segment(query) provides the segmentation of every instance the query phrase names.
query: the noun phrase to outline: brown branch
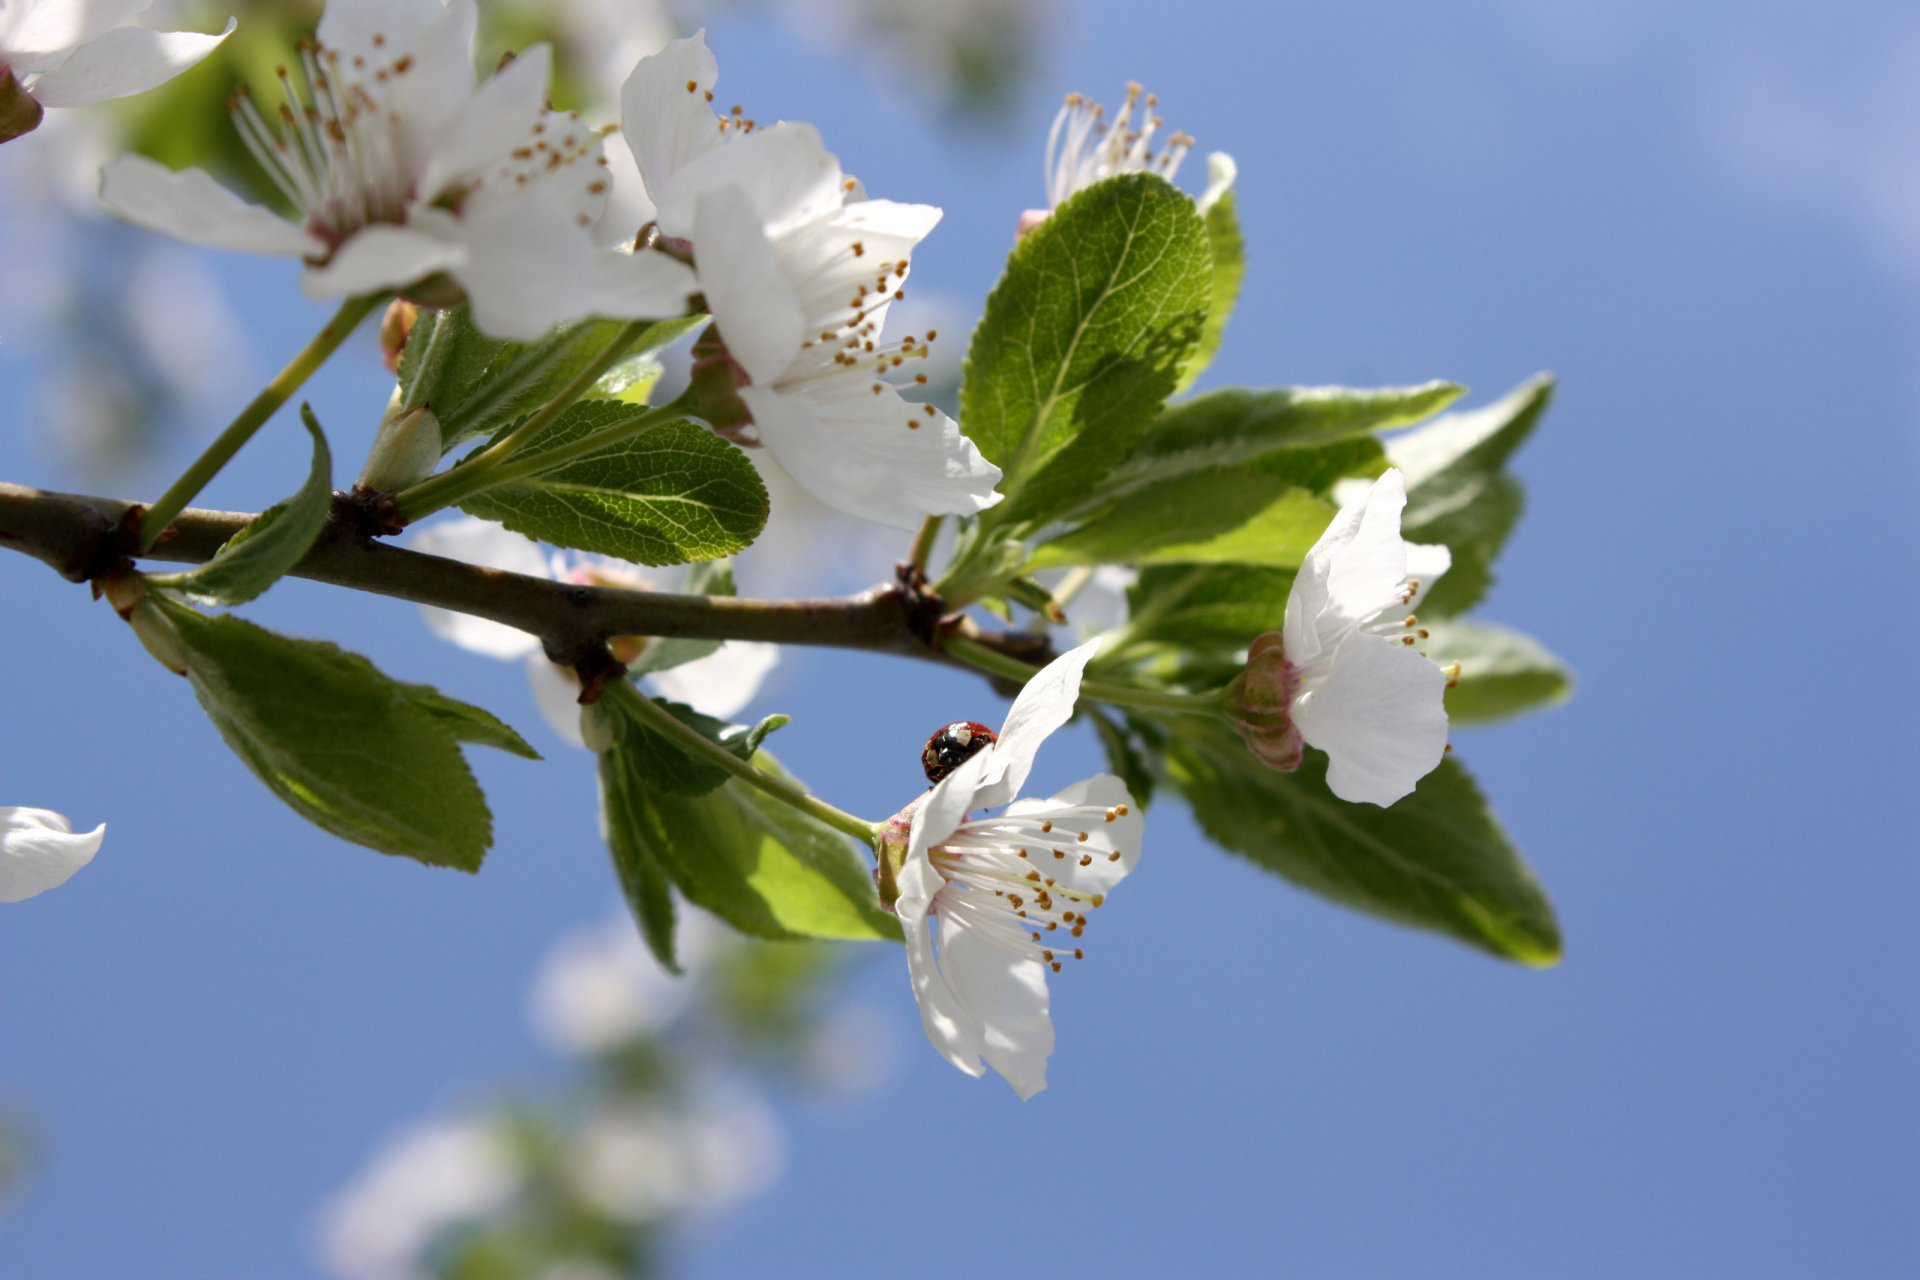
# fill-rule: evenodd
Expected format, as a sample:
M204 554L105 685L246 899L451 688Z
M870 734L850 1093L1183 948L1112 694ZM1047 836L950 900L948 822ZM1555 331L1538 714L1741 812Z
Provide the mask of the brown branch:
M820 599L764 600L579 586L475 565L405 549L369 537L336 514L293 575L485 618L537 635L554 660L574 664L616 635L753 640L889 652L944 660L943 655L917 634L916 601L898 586L882 586L850 596ZM59 493L0 482L0 544L33 556L75 581L87 581L121 563L129 545L120 532L132 502ZM203 563L253 518L251 514L190 508L182 512L146 558L189 563ZM1044 662L1031 637L981 635L965 620L952 621L973 639Z

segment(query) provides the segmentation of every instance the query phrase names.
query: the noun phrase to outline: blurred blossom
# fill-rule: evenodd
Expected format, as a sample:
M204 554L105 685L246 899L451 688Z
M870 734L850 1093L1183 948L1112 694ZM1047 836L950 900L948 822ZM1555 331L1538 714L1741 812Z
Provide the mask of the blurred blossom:
M672 1214L716 1210L760 1192L777 1179L785 1163L784 1141L777 1121L759 1091L740 1081L700 1087L689 1097L642 1103L614 1102L588 1120L572 1145L568 1168L581 1197L612 1218L640 1223Z
M567 935L551 950L534 984L530 1012L535 1028L552 1047L564 1052L587 1055L608 1052L642 1035L660 1032L686 1009L693 978L724 940L724 932L706 913L682 906L675 946L686 976L677 978L663 970L646 948L631 918L623 914L602 924Z
M1054 22L1054 4L1042 0L823 0L789 0L790 25L835 54L851 49L864 53L872 63L896 75L902 85L946 108L990 112L1004 109L1033 66L1033 54Z
M817 1088L845 1097L867 1093L879 1087L893 1071L900 1050L893 1020L869 1004L849 1004L830 1009L808 1036L799 1064L806 1081Z
M327 1210L322 1229L322 1248L333 1271L350 1280L410 1280L420 1275L419 1258L436 1238L456 1223L478 1219L505 1206L520 1188L522 1176L514 1151L498 1124L483 1120L465 1119L431 1123L406 1133L382 1152L358 1179L337 1196Z

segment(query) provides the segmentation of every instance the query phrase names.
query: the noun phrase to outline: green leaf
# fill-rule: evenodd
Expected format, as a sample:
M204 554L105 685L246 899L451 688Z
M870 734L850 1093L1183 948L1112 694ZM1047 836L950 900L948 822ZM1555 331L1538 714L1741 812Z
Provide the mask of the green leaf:
M602 761L603 794L617 797L605 809L609 840L624 886L632 875L629 897L652 943L660 933L657 885L650 878L655 867L664 872L687 898L749 934L771 938L899 938L898 922L879 908L869 870L841 834L737 779L701 795L678 794L658 787L653 748L637 740L633 719L615 717L615 739ZM758 766L780 777L788 776L764 754Z
M1251 566L1163 566L1144 569L1129 595L1128 635L1137 640L1173 644L1197 651L1243 651L1258 635L1281 628L1295 573L1291 570Z
M1152 800L1156 780L1141 749L1125 727L1115 723L1108 713L1089 703L1086 713L1092 721L1113 772L1122 779L1138 808L1144 813Z
M308 477L296 495L267 509L221 547L209 561L179 574L152 577L148 581L203 603L226 606L237 605L253 599L298 565L324 529L331 506L331 457L325 438L309 407L302 404L301 419L312 437L312 458Z
M1321 896L1399 923L1436 931L1501 957L1538 967L1560 959L1562 941L1550 902L1496 820L1466 769L1449 757L1408 796L1388 808L1342 801L1326 789L1326 756L1314 750L1296 774L1280 774L1257 763L1231 727L1188 717L1169 723L1174 737L1164 761L1171 783L1186 796L1200 825L1215 842Z
M1233 161L1221 152L1209 157L1211 205L1204 196L1198 205L1205 227L1211 265L1211 301L1201 335L1187 362L1176 390L1186 390L1210 365L1221 344L1227 323L1236 303L1246 270L1245 249L1231 185L1234 175Z
M1334 387L1279 388L1263 390L1228 387L1170 406L1160 415L1102 487L1102 497L1121 497L1175 474L1216 471L1284 450L1331 444L1419 421L1455 401L1465 389L1453 383L1432 382L1416 386L1363 390Z
M364 658L329 643L284 637L230 615L211 618L154 596L177 629L195 694L229 746L275 794L308 820L343 839L434 865L477 871L492 837L486 802L442 716L424 709L412 687L390 679Z
M641 781L643 767L629 752L617 747L598 757L603 832L625 900L652 954L669 972L680 973L675 951L676 912L669 877L646 836L653 819L648 790Z
M654 566L724 557L749 545L764 526L769 508L766 488L742 451L706 429L685 421L671 421L552 470L473 495L459 504L463 510L539 540ZM519 454L527 459L629 422L649 410L615 401L588 400L574 404Z
M1528 435L1552 399L1554 379L1544 374L1529 380L1494 404L1472 411L1448 415L1392 441L1387 456L1406 476L1409 500L1402 519L1403 534L1409 541L1447 544L1453 556L1453 567L1435 583L1422 604L1422 612L1438 616L1462 613L1483 598L1492 581L1491 565L1521 514L1525 499L1519 483L1501 468Z
M548 401L588 367L625 328L626 321L590 320L559 327L535 343L508 342L488 337L475 328L465 306L422 315L410 336L399 369L402 408L430 405L441 426L444 449L505 428ZM672 342L704 321L702 316L661 321L652 326L610 376L609 394L625 396L631 390L633 361Z
M1031 568L1079 564L1235 563L1295 568L1331 521L1337 507L1323 496L1339 478L1379 470L1383 456L1377 442L1363 437L1316 447L1280 450L1227 467L1188 471L1170 465L1162 476L1140 482L1105 511L1077 529L1052 538L1035 550Z
M434 717L460 742L492 747L526 759L537 760L543 758L518 732L484 708L453 698L428 685L404 682L396 682L414 704Z
M1430 636L1422 651L1441 666L1457 661L1463 670L1458 681L1446 697L1448 716L1454 724L1487 722L1562 703L1572 695L1574 680L1571 669L1529 636L1499 627L1462 618L1430 623Z
M750 762L768 735L790 723L791 716L776 713L766 716L753 726L730 726L721 732L718 740L734 754Z
M1205 228L1190 199L1156 176L1135 173L1099 182L1068 200L1016 247L971 340L961 398L961 422L983 454L1003 469L1003 501L983 514L983 522L999 526L1041 518L1092 490L1153 420L1200 334L1212 293Z

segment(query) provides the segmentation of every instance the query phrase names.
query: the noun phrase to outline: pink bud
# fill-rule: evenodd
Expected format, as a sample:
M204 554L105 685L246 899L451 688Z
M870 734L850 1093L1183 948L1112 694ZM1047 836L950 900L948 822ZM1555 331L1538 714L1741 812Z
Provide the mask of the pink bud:
M1280 772L1291 772L1298 768L1303 756L1303 740L1290 719L1290 707L1300 684L1285 654L1283 633L1276 631L1257 636L1250 647L1246 667L1234 686L1239 712L1238 726L1249 751L1266 766Z

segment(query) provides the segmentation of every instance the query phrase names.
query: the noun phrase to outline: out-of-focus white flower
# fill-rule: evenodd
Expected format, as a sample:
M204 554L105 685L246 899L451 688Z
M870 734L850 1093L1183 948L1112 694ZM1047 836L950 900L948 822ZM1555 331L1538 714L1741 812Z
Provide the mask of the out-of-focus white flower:
M896 910L905 934L910 976L929 1040L956 1068L978 1077L986 1060L1026 1100L1046 1088L1046 1067L1054 1042L1047 974L1082 956L1078 941L1089 921L1085 909L1103 906L1106 895L1138 863L1144 824L1123 781L1099 774L1045 800L1016 800L1042 742L1072 715L1084 668L1100 645L1096 639L1062 655L1032 677L1017 697L996 740L970 758L885 825L878 850L883 900L893 879ZM969 817L974 810L1009 806L998 816Z
M69 819L53 811L31 807L0 806L0 903L18 902L63 884L96 855L104 837L104 823L89 832L74 834Z
M1046 150L1045 169L1047 208L1027 211L1021 217L1017 232L1024 237L1069 198L1102 180L1127 173L1153 173L1172 181L1195 140L1185 132L1173 132L1156 153L1152 143L1165 122L1156 113L1157 97L1145 93L1141 85L1130 82L1122 108L1109 120L1105 107L1078 93L1069 93L1051 128ZM1222 155L1215 158L1214 176L1225 175L1218 188L1210 187L1203 209L1232 183L1232 160ZM1137 108L1141 111L1137 127L1134 118Z
M334 1273L352 1280L418 1280L422 1253L449 1227L484 1217L506 1205L523 1185L523 1172L508 1140L496 1124L477 1118L432 1123L405 1133L388 1146L354 1182L337 1195L324 1212L321 1228L322 1250Z
M468 517L420 528L411 545L417 550L497 569L589 585L647 589L634 565L594 557L543 554L536 543L495 523ZM534 636L502 624L439 608L421 607L429 628L442 638L470 651L505 660L525 658L536 703L554 730L574 745L585 746L580 727L579 686L572 672L549 661ZM644 677L656 693L722 719L736 714L752 700L779 657L776 645L730 640L707 656ZM644 654L648 641L627 637L611 644L617 658L630 665Z
M573 932L560 940L548 954L533 988L530 1012L535 1026L547 1042L563 1052L600 1054L667 1026L686 1009L690 990L688 979L667 974L646 948L630 917L623 915L601 925ZM722 942L724 932L706 913L683 905L676 933L676 954L688 976L697 971Z
M218 35L183 32L158 32L133 22L149 5L149 0L0 0L0 110L12 118L0 121L0 142L36 127L41 109L80 106L137 94L160 85L203 59L235 28L232 18Z
M892 1022L869 1004L839 1005L826 1011L807 1038L800 1064L809 1083L818 1088L848 1097L868 1093L884 1082L893 1070L899 1049Z
M610 1106L591 1118L575 1138L567 1167L581 1196L607 1215L626 1221L643 1222L671 1214L718 1210L758 1193L777 1179L785 1163L784 1141L777 1121L760 1092L739 1081L707 1085L692 1095L664 1104L627 1103Z
M910 251L940 219L938 208L867 199L810 126L784 123L762 130L736 112L717 117L709 106L718 68L701 35L675 42L637 66L622 92L622 125L666 241L690 249L701 290L723 341L728 377L765 447L794 478L824 501L862 519L913 529L929 514L973 513L995 503L999 472L935 405L906 403L886 375L927 354L932 333L888 345L879 341L886 314L908 273Z
M1438 766L1445 752L1448 727L1443 695L1458 666L1442 670L1417 648L1425 633L1411 609L1451 563L1447 547L1406 542L1399 529L1407 494L1401 471L1392 468L1345 503L1305 557L1288 597L1282 631L1263 634L1251 644L1246 671L1238 683L1242 733L1252 754L1271 767L1286 772L1298 766L1304 742L1329 754L1328 787L1341 799L1387 806L1412 791L1420 778Z
M479 328L499 336L531 340L560 322L591 314L630 317L680 315L691 290L691 272L665 255L600 253L592 241L609 186L597 131L546 106L552 50L535 45L477 87L473 76L474 0L330 0L314 42L301 50L304 91L283 71L287 100L276 131L244 95L236 100L235 121L251 152L299 214L295 223L239 199L201 171L174 172L141 157L123 157L103 171L101 195L107 206L136 223L200 245L302 258L308 264L303 287L315 298L411 288L437 304L466 299Z

